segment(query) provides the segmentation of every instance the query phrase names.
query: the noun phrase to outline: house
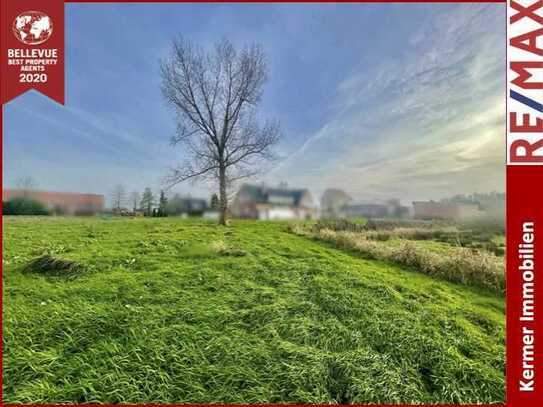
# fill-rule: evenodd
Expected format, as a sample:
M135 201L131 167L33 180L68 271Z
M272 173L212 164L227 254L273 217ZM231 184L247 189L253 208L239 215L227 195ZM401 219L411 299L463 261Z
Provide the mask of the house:
M77 193L69 192L60 192L24 189L3 189L2 194L2 200L5 202L17 198L28 198L40 202L46 206L52 211L57 214L74 215L90 215L98 213L104 210L105 199L103 195Z
M350 218L354 218L361 217L370 219L373 218L386 218L403 219L409 217L409 208L401 205L400 201L397 199L390 199L383 203L355 203L353 204L349 203L341 207L339 212L341 217Z
M311 219L315 217L315 208L312 196L307 189L289 189L285 187L268 187L264 185L256 185L244 184L237 193L231 205L231 213L233 217L242 218L248 218L265 220L284 219Z
M413 201L414 213L414 218L419 219L452 219L471 218L479 216L482 212L479 209L479 205L474 203L457 203L447 202L425 201Z
M184 213L186 213L189 215L202 215L208 207L208 203L205 199L195 198L183 198L184 209Z
M177 216L175 215L190 216L202 216L208 208L208 203L205 199L188 197L183 197L177 194L169 200L166 208L166 212L170 215Z

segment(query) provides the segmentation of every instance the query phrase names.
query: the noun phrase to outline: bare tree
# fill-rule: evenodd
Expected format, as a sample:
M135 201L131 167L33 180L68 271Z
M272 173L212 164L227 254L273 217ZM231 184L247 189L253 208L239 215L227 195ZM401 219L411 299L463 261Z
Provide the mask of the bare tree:
M30 176L22 176L18 178L17 179L15 184L18 189L22 190L22 196L27 197L32 193L30 192L38 188L38 185L34 178Z
M131 202L133 212L136 212L140 205L141 199L139 192L135 191L133 191L130 195L130 204Z
M111 194L112 208L118 211L120 211L126 201L126 191L124 186L120 184L118 184L112 189Z
M267 68L264 52L259 45L247 46L238 52L228 40L222 40L209 52L181 37L173 41L170 57L161 62L162 92L166 101L175 110L177 122L177 133L172 139L172 145L183 144L187 158L184 163L173 169L165 181L170 187L178 183L189 180L204 179L216 181L219 187L220 224L227 225L228 205L227 189L235 181L255 174L259 159L272 159L271 147L279 139L279 124L275 121L265 121L262 125L257 118L257 109L263 93L263 86L267 78Z

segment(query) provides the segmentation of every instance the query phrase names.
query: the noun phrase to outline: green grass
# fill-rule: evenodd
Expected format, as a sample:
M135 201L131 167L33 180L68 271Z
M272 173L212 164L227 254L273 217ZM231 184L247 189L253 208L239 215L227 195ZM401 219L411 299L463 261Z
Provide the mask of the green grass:
M504 301L499 297L476 289L449 283L378 261L371 261L287 231L283 223L234 222L228 229L198 220L158 219L116 219L4 218L4 372L4 402L39 403L71 402L76 403L158 402L165 403L337 403L504 402ZM77 266L82 272L69 278L28 265L33 259L45 255Z
M411 244L417 247L428 250L434 253L446 256L451 247L451 245L447 243L430 240L410 240ZM397 247L403 244L406 240L395 238L382 242L382 244L393 247Z

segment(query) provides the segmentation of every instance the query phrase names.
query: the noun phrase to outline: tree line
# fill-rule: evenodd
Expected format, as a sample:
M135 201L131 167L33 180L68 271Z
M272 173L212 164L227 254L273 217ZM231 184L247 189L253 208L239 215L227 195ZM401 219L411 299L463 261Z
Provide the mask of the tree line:
M237 49L230 41L224 39L216 42L214 46L207 49L181 36L172 41L169 55L160 61L160 89L166 103L173 112L177 130L171 141L172 146L182 146L184 161L165 177L165 187L170 188L179 183L198 180L213 181L219 192L213 198L211 207L219 212L219 223L225 226L228 222L228 192L236 181L256 175L261 170L260 163L276 158L271 148L280 140L280 127L277 120L263 118L259 110L268 76L268 64L262 45L252 44ZM147 216L167 216L170 210L181 210L181 198L171 198L176 204L169 202L163 189L156 198L149 187L141 193L135 191L128 195L123 185L117 185L111 193L112 209L119 213L123 211L142 212Z
M157 217L174 216L184 214L202 215L204 211L209 209L218 211L220 207L219 199L216 193L212 195L209 203L205 200L184 197L177 193L170 199L162 188L157 196L153 193L151 188L146 187L142 193L135 191L128 194L125 187L121 184L117 184L112 190L110 196L113 212L118 214L131 213L133 214L140 213L146 216Z

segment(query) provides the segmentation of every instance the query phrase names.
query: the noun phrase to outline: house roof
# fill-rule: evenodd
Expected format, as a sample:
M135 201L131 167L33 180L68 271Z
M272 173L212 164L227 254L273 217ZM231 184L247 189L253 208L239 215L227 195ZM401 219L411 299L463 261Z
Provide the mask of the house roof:
M259 185L243 184L239 192L246 192L252 199L256 203L266 204L270 202L270 197L291 198L294 206L300 206L303 195L307 192L307 189L296 189L276 188ZM282 204L279 202L273 202L274 204L278 205ZM291 206L287 203L283 204L287 206Z

